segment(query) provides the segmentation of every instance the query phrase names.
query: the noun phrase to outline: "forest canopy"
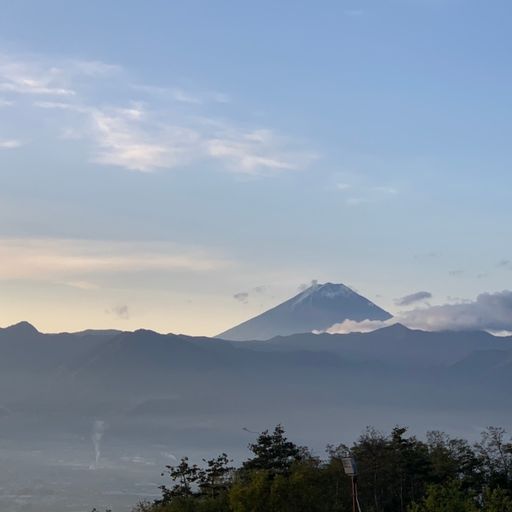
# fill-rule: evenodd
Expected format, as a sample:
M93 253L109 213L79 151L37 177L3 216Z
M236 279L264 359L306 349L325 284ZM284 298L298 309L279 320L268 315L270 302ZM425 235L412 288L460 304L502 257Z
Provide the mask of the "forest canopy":
M167 466L162 474L170 480L161 487L161 497L152 503L140 503L133 512L343 512L352 510L351 479L343 472L342 459L349 454L357 460L359 503L363 512L512 512L512 444L504 429L488 426L477 443L451 437L439 431L428 432L425 441L409 434L406 427L395 427L388 435L368 427L352 445L329 445L323 458L313 455L307 447L300 446L289 440L282 425L277 425L272 431L266 430L249 446L252 455L238 467L234 467L230 458L224 453L199 465L192 464L186 456L174 466Z

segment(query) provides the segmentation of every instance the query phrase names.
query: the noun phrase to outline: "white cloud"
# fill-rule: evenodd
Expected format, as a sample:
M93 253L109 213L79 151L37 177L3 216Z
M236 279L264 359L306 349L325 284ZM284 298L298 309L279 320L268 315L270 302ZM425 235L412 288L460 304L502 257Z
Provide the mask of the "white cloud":
M20 94L40 95L33 104L36 108L62 111L62 121L53 113L50 119L56 124L60 123L56 139L80 139L91 142L91 162L143 172L184 167L192 163L218 163L231 172L246 174L268 174L299 169L307 166L317 156L299 146L290 139L262 126L241 126L216 114L212 116L208 110L210 103L222 104L230 101L227 95L216 92L196 93L177 87L157 87L149 85L133 85L127 72L121 68L100 62L64 61L52 65L31 61L4 59L0 61L0 85ZM87 89L82 87L85 80L89 80ZM113 89L117 93L111 98ZM99 102L98 97L106 98ZM51 95L55 97L42 98Z
M75 95L75 91L69 86L68 79L64 70L58 67L41 65L39 62L29 59L15 59L4 54L0 56L0 90L6 92L19 94L42 95L65 96L71 96Z
M92 135L98 148L93 160L102 164L119 166L127 169L145 172L161 168L173 168L177 166L186 164L194 156L194 150L200 141L200 137L194 130L182 127L168 125L155 129L151 126L146 125L146 113L141 109L111 109L104 111L94 109L89 112L92 125Z
M270 130L257 130L246 132L242 132L231 129L226 129L221 137L215 137L207 140L207 152L212 157L224 161L232 170L244 173L253 174L261 170L296 170L312 159L313 155L288 152L281 149L283 145L281 140Z
M0 108L2 108L12 106L14 105L14 102L12 101L7 100L3 99L0 98Z
M16 139L0 139L0 149L15 149L20 147L23 145L21 141Z
M352 332L371 332L396 323L399 321L395 318L386 321L372 320L365 320L361 321L345 320L343 323L335 324L325 331L332 334L346 334Z
M52 96L61 97L73 97L78 94L76 86L86 78L108 77L115 73L121 72L122 68L118 66L96 61L70 60L60 60L56 63L41 58L37 56L13 56L5 54L0 54L0 90L8 93L20 95Z
M54 101L39 101L34 104L41 108L63 110L74 112L81 117L89 138L94 142L95 152L92 158L93 162L144 172L149 172L159 169L171 169L202 161L219 161L232 172L247 174L265 174L269 172L300 169L312 161L316 156L312 153L291 149L292 144L269 129L260 129L249 131L243 131L223 121L203 118L194 122L172 124L169 119L162 120L158 113L149 109L144 105L136 103L123 108L111 107L93 107Z
M359 332L367 332L399 322L409 327L430 331L443 330L483 330L493 332L512 332L512 291L505 290L501 292L479 294L475 300L452 304L447 304L415 309L400 313L390 320L383 322L367 321L359 322L347 321L334 325L326 331L334 333Z

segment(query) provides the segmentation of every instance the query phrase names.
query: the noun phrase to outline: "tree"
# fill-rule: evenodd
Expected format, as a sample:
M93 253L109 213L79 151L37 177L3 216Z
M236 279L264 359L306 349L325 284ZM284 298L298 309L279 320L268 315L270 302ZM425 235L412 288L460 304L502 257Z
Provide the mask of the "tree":
M492 488L499 486L510 489L512 486L512 443L504 441L506 432L503 428L497 427L488 427L481 435L481 441L475 445L475 449L483 467L486 477L486 484Z
M206 463L207 467L199 472L198 484L201 493L209 497L214 498L226 492L229 486L230 478L234 468L233 468L228 465L232 462L225 453L223 453L215 458L208 460L202 460Z
M197 483L201 476L201 469L196 465L190 465L188 457L183 457L177 466L167 465L166 470L162 473L162 477L167 474L170 478L173 484L170 488L165 485L159 487L162 492L162 499L157 501L158 504L167 504L179 498L186 498L192 496L194 492L194 485Z
M512 499L508 493L502 489L498 488L493 490L486 490L483 497L483 512L512 512Z
M308 452L287 439L285 435L285 430L279 423L271 434L267 429L261 433L255 443L249 445L249 449L253 452L254 457L243 463L243 470L266 470L273 474L287 473L292 463L301 460Z
M477 508L473 500L466 495L460 488L460 483L455 480L443 485L433 485L428 487L425 498L418 503L413 503L408 509L409 512L477 512Z

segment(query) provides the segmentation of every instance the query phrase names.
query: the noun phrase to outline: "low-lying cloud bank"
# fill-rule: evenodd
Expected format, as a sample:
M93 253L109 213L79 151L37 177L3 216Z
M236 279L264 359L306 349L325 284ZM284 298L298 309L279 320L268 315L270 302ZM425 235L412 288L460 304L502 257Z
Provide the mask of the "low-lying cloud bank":
M360 322L348 320L330 327L326 332L333 333L368 332L400 322L407 327L431 331L442 330L483 330L495 333L512 332L512 291L505 290L501 292L479 294L475 300L456 304L448 304L415 309L400 313L388 321L373 321L367 320Z

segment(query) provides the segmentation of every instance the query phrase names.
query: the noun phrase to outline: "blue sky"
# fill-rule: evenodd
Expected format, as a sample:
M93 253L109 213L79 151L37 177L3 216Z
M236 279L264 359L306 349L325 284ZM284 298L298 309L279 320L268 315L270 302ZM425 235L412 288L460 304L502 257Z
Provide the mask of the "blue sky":
M85 1L5 1L0 23L0 325L27 319L46 331L111 326L126 328L148 327L163 331L215 334L295 293L300 285L313 280L343 282L393 312L400 311L396 298L426 290L431 304L452 303L509 288L512 265L511 216L511 68L510 3L442 0L232 2L228 1Z

